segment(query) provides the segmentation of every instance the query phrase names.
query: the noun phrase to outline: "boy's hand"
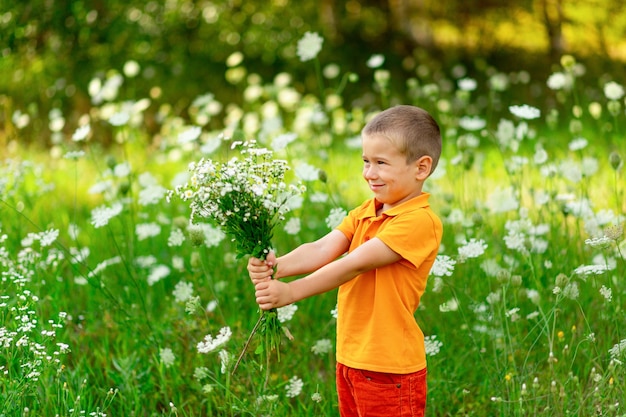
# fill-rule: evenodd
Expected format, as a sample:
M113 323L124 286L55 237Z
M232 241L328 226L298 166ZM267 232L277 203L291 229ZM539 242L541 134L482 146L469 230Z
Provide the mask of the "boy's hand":
M273 268L276 263L276 257L274 252L270 252L265 260L261 260L257 258L251 257L248 262L247 268L250 277L252 281L255 285L260 282L271 280L274 272Z
M262 310L267 310L284 306L294 302L290 285L287 283L277 280L265 279L267 280L262 280L255 284L255 288L256 302Z

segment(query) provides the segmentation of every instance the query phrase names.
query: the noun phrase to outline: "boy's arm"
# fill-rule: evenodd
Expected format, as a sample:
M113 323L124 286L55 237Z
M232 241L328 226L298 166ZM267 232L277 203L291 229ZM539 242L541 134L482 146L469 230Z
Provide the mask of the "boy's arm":
M258 281L255 286L256 292L256 301L262 309L266 310L290 304L313 295L319 294L336 288L360 274L401 260L401 256L392 250L378 238L373 238L360 246L344 257L329 263L307 276L288 283L269 279Z
M277 269L274 278L276 279L309 273L318 269L336 259L348 251L350 242L344 234L338 230L334 230L317 240L301 245L292 251L282 256L278 257L276 261Z
M249 259L247 268L251 278L254 283L267 278L272 277L272 273L276 279L309 273L316 270L330 262L346 252L349 248L350 242L343 233L337 230L334 230L316 241L301 245L292 251L283 256L276 258L272 251L264 262L254 257ZM275 264L277 266L275 274L272 268Z

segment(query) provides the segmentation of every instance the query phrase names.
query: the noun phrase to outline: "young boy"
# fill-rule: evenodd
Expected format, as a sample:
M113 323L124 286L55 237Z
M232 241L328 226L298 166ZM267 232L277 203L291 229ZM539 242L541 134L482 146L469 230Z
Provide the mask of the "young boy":
M402 105L387 109L374 117L362 130L363 176L375 196L350 212L338 227L317 241L304 244L278 259L272 252L264 262L252 257L248 263L249 274L255 286L257 303L264 310L283 306L338 287L337 352L336 382L341 416L423 416L426 402L426 359L423 334L415 320L414 315L426 286L428 274L435 260L442 237L442 222L430 209L428 203L429 194L422 191L423 184L436 167L441 151L441 138L439 126L425 110L414 106ZM303 274L309 275L286 283L278 279ZM274 265L276 265L275 279L271 279Z

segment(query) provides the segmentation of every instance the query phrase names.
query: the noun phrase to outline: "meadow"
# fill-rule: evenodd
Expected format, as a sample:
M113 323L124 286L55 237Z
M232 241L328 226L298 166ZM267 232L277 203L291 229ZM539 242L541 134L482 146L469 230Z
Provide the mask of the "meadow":
M246 67L242 56L230 56L225 78L239 89L241 104L219 102L210 92L196 97L182 118L172 103L160 102L159 87L121 98L139 72L135 62L105 71L90 82L91 105L81 117L72 120L59 109L49 112L44 129L52 144L47 150L25 145L23 138L43 133L25 108L13 111L14 137L8 137L0 167L0 346L0 416L337 416L334 376L335 291L280 309L278 317L294 338L282 337L279 360L274 354L268 366L254 337L236 371L231 372L259 316L251 284L235 243L214 223L190 219L189 203L167 193L190 179L188 164L207 158L222 162L239 155L232 144L252 140L289 164L288 181L300 181L306 186L272 236L272 245L279 254L328 233L350 209L371 196L361 175L359 131L376 110L399 103L398 84L410 103L428 109L441 124L444 141L443 159L427 184L432 206L444 222L444 240L416 318L426 335L429 370L428 416L626 416L626 342L624 309L626 260L623 159L626 155L624 87L609 74L594 83L584 78L585 67L566 55L548 79L533 80L527 72L503 73L491 67L471 77L462 65L442 72L419 64L412 78L391 81L382 55L373 56L367 64L372 76L342 73L338 67L319 62L314 41L297 47L301 61L309 62L320 87L314 91L298 91L290 74L282 71L267 81ZM347 104L342 95L357 80L371 83L371 95Z

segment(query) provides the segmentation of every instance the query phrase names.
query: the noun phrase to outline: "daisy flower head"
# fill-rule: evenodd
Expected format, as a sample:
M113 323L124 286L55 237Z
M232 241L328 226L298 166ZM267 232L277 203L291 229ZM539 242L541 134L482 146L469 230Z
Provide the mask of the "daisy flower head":
M522 119L527 120L532 120L540 117L541 112L538 108L524 104L522 105L515 105L509 106L509 111L514 115Z
M323 42L323 38L317 33L313 32L306 32L302 38L298 41L297 48L297 54L302 62L308 61L316 58L321 50Z

